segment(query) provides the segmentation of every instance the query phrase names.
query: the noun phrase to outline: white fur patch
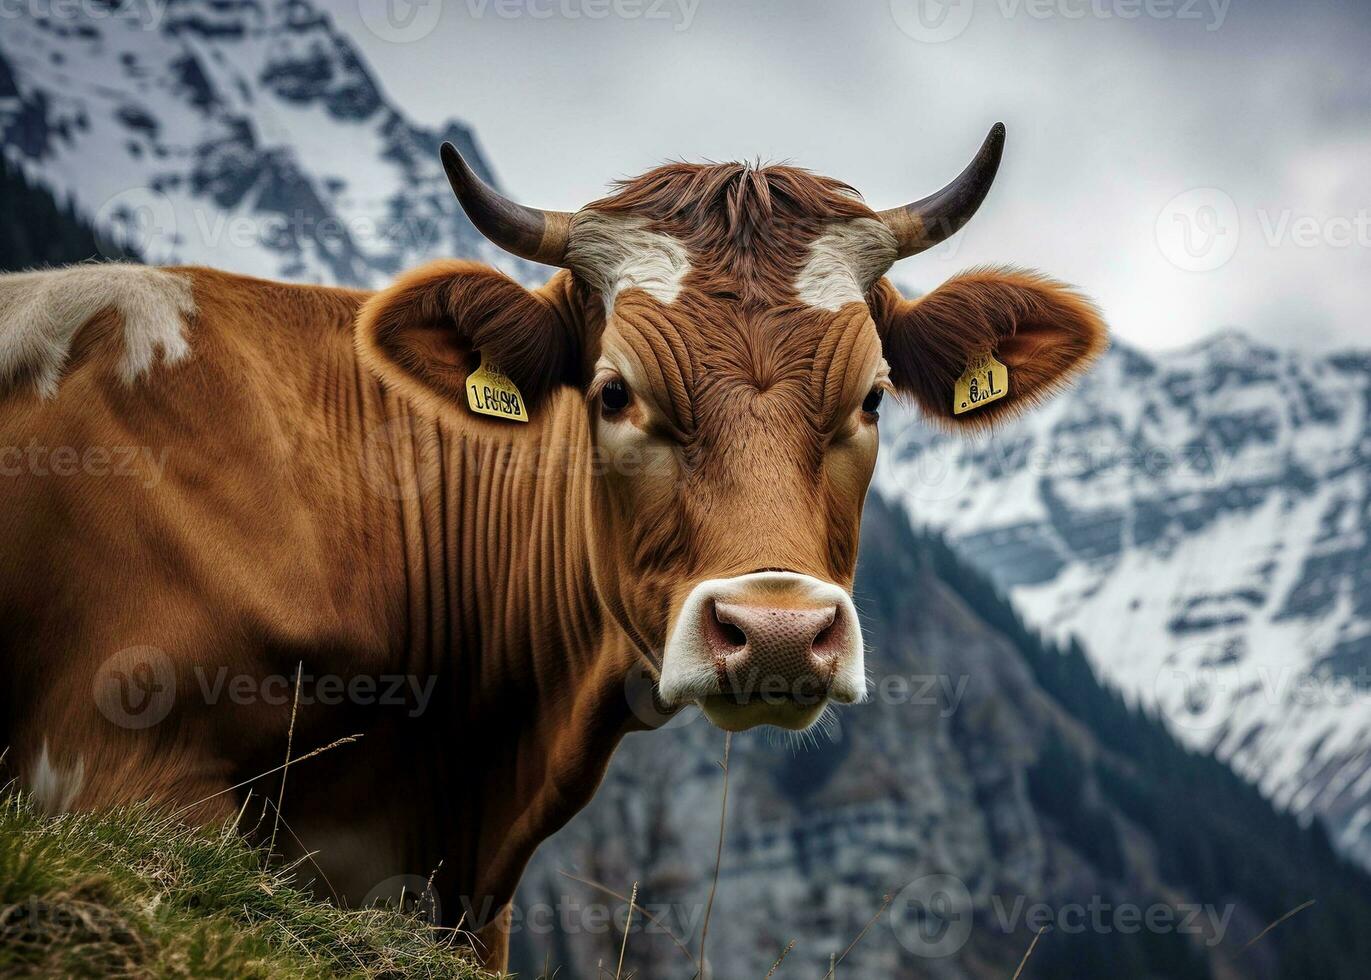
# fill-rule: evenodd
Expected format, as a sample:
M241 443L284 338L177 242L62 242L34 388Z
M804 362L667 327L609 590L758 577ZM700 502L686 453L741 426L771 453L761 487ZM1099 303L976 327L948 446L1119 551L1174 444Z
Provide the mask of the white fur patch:
M46 815L55 816L70 810L84 783L84 760L79 755L72 769L65 769L54 765L50 758L46 738L30 775L29 790L40 810Z
M124 352L117 368L121 379L129 384L150 369L159 351L165 363L175 363L190 353L183 332L185 319L195 311L190 279L156 268L128 264L94 263L47 271L0 275L0 390L26 374L34 378L41 397L55 397L74 339L81 328L105 309L115 308L123 320Z
M858 703L866 698L866 676L864 666L864 645L853 600L843 588L807 575L791 572L755 572L724 579L707 580L696 585L684 600L664 652L662 670L658 685L664 704L678 706L722 691L715 661L702 625L704 615L714 601L742 601L759 593L764 596L768 590L785 592L791 602L800 597L816 606L830 604L841 611L843 651L829 691L830 698L839 703Z
M857 218L834 226L811 243L807 262L797 277L794 290L801 303L835 312L848 302L863 302L867 290L894 262L898 254L897 239L882 222L871 218Z
M619 294L625 289L640 288L664 305L675 301L690 270L687 249L671 236L647 230L645 220L604 214L591 210L578 213L573 220L566 258L567 265L581 276L602 295L608 317Z

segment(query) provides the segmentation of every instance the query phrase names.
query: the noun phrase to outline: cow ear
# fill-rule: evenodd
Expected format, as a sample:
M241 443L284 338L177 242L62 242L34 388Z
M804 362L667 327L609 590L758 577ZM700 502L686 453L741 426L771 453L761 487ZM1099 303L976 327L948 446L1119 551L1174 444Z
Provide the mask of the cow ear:
M568 290L563 273L533 292L491 267L467 261L441 260L413 270L368 300L358 313L355 328L356 347L363 362L387 384L433 411L470 413L465 391L467 376L483 364L494 366L516 384L531 414L536 412L551 390L561 384L579 383L579 339L567 300Z
M868 298L895 389L913 397L928 415L956 426L984 426L1026 410L1061 388L1090 364L1107 346L1107 330L1096 307L1082 295L1043 275L1020 270L979 268L962 273L918 300L906 300L887 279L876 283ZM958 379L988 352L1008 368L1007 394L959 413L953 408Z

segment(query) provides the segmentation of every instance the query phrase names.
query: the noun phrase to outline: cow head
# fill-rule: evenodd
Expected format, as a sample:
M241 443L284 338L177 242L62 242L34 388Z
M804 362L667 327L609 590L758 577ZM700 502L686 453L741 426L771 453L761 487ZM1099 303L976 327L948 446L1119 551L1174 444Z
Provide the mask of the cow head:
M1005 130L997 124L968 168L942 191L909 205L876 214L847 185L787 166L668 165L620 184L615 194L574 213L540 211L512 203L482 182L450 144L442 149L448 176L470 219L492 242L521 257L570 270L533 293L483 267L457 266L423 274L445 291L420 317L380 319L376 348L427 397L461 405L461 357L475 347L491 351L525 392L535 415L548 390L563 383L581 389L597 461L589 503L594 584L614 618L659 675L659 695L669 706L698 701L712 721L733 731L767 723L798 730L814 722L828 701L856 702L866 693L862 637L851 595L862 503L876 462L879 407L890 391L914 399L932 419L950 426L979 426L1024 407L1056 388L1104 346L1104 328L1090 303L1052 280L1021 271L980 269L958 276L920 300L905 300L882 276L893 262L939 243L968 221L988 192L1000 159ZM953 414L953 388L974 358L990 352L1009 370L1008 395L966 415Z

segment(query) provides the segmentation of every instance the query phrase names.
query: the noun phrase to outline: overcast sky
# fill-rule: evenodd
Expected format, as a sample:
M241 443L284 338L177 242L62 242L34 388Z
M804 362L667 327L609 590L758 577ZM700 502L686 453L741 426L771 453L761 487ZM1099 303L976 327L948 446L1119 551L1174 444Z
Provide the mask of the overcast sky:
M1008 124L1007 149L996 188L969 228L941 248L896 265L896 280L926 291L962 267L986 262L1033 266L1078 285L1101 303L1118 335L1145 347L1174 347L1231 326L1279 343L1327 347L1371 343L1366 308L1371 286L1371 3L1230 0L550 0L361 0L332 7L339 25L358 40L388 92L418 120L435 124L454 117L470 124L506 189L527 204L571 210L600 195L610 179L637 173L665 159L783 159L843 179L879 209L927 194L960 171L996 119Z

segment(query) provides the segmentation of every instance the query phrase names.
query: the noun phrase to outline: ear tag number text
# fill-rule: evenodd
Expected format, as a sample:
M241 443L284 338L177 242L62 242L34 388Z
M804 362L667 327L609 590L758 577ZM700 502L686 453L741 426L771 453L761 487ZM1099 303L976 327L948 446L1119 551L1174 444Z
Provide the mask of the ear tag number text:
M973 356L962 376L955 382L953 410L954 415L963 414L1005 397L1008 393L1009 375L1007 366L996 359L992 353Z
M480 367L467 376L466 391L469 408L477 413L525 423L529 420L523 396L511 379L483 354Z

